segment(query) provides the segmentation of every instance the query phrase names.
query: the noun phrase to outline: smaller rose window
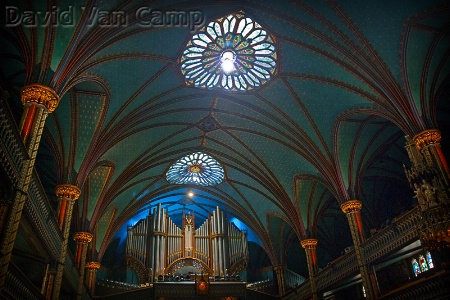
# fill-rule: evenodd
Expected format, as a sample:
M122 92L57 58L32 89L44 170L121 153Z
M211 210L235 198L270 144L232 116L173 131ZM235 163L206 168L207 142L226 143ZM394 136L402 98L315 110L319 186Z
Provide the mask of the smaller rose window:
M213 157L201 152L195 152L177 160L169 169L166 174L166 178L169 183L176 184L193 184L205 186L211 186L219 184L223 181L224 173L222 166Z

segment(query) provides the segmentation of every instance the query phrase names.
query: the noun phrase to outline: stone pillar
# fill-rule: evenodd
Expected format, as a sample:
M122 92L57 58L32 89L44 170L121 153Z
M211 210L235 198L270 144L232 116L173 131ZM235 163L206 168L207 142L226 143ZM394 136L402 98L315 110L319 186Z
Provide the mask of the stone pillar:
M46 270L43 281L41 291L45 299L50 300L52 296L54 287L55 278L56 272L55 263L51 263L47 264Z
M64 268L66 256L69 233L72 216L72 212L74 203L77 200L81 193L81 190L77 187L73 185L67 184L61 184L56 187L55 192L57 197L59 201L58 210L58 216L59 225L62 230L63 238L60 256L58 262L57 271L55 280L55 284L52 299L58 300L60 292Z
M276 265L278 266L274 266L273 268L276 274L277 281L278 287L278 292L280 296L282 296L286 293L285 288L285 275L286 265Z
M86 264L87 274L87 285L89 292L90 290L91 297L93 297L95 292L96 273L97 271L100 267L101 266L99 262L97 262L91 261Z
M342 211L346 214L349 224L354 245L356 255L358 262L364 288L365 288L367 297L368 300L372 299L376 299L376 290L368 272L368 267L365 261L363 250L360 245L364 242L364 237L363 226L360 211L362 207L362 202L358 200L349 200L341 204Z
M301 246L305 249L308 267L309 277L312 295L314 300L318 299L316 287L315 282L315 276L318 270L316 251L318 240L313 238L309 238L301 241Z
M77 242L76 259L76 263L80 274L80 278L77 291L77 300L81 300L82 298L83 287L85 267L86 256L88 245L88 243L92 240L93 236L90 232L78 232L74 234L73 239Z
M59 97L51 88L37 84L24 86L21 92L21 98L24 108L22 118L19 126L21 135L29 157L25 159L20 172L20 179L15 189L12 202L8 209L4 223L4 231L0 243L0 291L3 289L10 260L15 240L27 194L37 152L46 118L57 106L59 102Z

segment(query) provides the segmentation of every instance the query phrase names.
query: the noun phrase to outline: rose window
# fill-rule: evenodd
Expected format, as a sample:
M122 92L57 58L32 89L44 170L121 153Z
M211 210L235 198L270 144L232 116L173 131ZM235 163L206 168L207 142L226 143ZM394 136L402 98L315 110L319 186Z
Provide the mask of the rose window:
M272 78L277 73L277 55L275 47L275 38L265 30L258 23L247 17L242 12L237 14L227 16L212 22L198 31L188 43L181 58L181 70L188 85L209 89L220 88L229 91L246 91L259 87Z

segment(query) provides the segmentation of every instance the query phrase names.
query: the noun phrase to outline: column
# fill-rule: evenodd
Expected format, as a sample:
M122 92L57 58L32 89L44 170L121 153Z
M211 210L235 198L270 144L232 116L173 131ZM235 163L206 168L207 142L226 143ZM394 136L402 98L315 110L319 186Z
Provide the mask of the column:
M90 290L91 297L93 297L95 292L95 288L96 274L97 271L100 267L101 266L99 262L97 262L91 261L86 264L87 274L87 285L89 292Z
M341 204L342 211L346 214L349 224L354 245L356 255L359 266L360 271L363 285L366 291L367 299L376 299L376 291L369 275L367 264L365 262L364 254L361 245L364 241L364 237L363 226L360 211L362 207L362 202L358 200L349 200Z
M440 147L441 135L440 131L436 129L428 129L418 134L413 137L414 142L417 148L423 155L428 166L436 168L436 169L440 175L441 179L446 186L450 185L449 178L450 174L448 165L446 161L445 157Z
M56 263L51 263L47 264L45 273L42 285L41 292L43 295L45 299L51 299L53 291L55 278L56 272Z
M76 259L76 263L80 274L78 287L77 292L77 299L80 300L82 299L84 276L85 268L86 254L89 242L92 240L93 236L90 232L78 232L74 234L73 240L77 242Z
M308 267L309 277L312 295L314 300L318 299L316 287L315 282L315 276L318 270L316 251L318 240L313 238L309 238L301 241L301 246L305 249Z
M411 169L406 171L407 178L416 195L421 210L422 218L422 222L419 228L419 234L422 246L427 250L444 249L450 247L450 206L450 185L449 168L440 146L441 134L439 130L433 129L428 129L414 136L412 140L406 136L407 141L406 148L412 163Z
M4 231L0 241L0 291L3 289L10 260L23 208L25 203L36 156L46 118L57 106L59 102L59 97L51 88L37 84L24 86L21 92L21 100L24 106L24 109L19 127L22 138L28 154L28 158L24 160L20 176L20 180L15 188L12 202L8 209L4 223Z
M284 274L285 276L286 265L276 265L278 266L274 266L273 268L276 274L277 279L278 291L279 295L282 296L285 294L285 281Z
M73 185L67 184L61 184L56 187L55 192L57 197L59 201L58 208L58 219L59 225L62 231L63 238L60 256L58 261L57 272L55 280L55 285L53 295L51 299L58 300L60 292L65 262L66 257L69 233L72 216L72 212L74 203L77 200L81 193L81 190L77 187Z

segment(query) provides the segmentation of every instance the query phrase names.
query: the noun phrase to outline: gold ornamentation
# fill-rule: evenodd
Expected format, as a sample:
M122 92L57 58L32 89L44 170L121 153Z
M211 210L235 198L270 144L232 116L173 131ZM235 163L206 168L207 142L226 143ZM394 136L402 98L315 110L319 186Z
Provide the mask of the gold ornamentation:
M193 164L188 167L188 171L192 173L197 173L201 172L202 169L201 165L197 164Z
M423 149L425 147L431 145L438 144L441 140L441 133L439 130L435 129L428 129L414 136L413 139L419 151Z
M21 91L21 100L24 105L27 103L34 103L44 105L50 113L54 111L58 105L60 100L59 96L58 96L54 90L46 86L38 84L32 84L23 87Z
M341 208L344 213L357 212L358 212L361 210L362 206L362 202L359 200L349 200L341 204Z
M91 233L87 232L76 232L74 235L73 240L82 243L87 244L92 240L93 236Z
M91 270L96 270L100 268L101 264L99 262L91 261L92 262L87 262L85 268Z
M56 185L55 192L57 197L60 198L69 198L73 200L77 200L79 197L81 193L81 190L76 186L68 184L62 184L57 186Z
M317 239L311 238L310 239L306 239L301 241L301 246L306 249L315 249L317 247L318 241Z

